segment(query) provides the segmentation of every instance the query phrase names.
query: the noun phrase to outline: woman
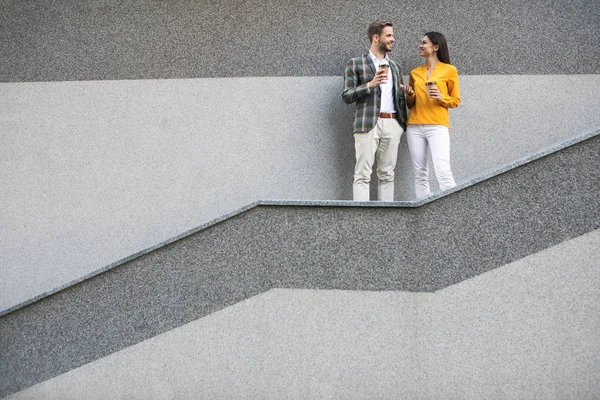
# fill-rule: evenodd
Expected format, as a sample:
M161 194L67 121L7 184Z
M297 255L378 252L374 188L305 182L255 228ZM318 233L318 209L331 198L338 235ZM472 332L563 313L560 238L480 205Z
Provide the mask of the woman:
M427 32L419 45L419 55L426 60L425 64L411 71L408 85L402 86L410 113L407 124L406 135L413 166L415 171L415 189L417 198L424 198L430 194L428 165L427 160L429 151L431 153L433 165L440 189L444 190L456 186L450 166L450 148L448 108L456 108L460 103L460 95L457 69L450 64L449 52L445 37L439 32Z

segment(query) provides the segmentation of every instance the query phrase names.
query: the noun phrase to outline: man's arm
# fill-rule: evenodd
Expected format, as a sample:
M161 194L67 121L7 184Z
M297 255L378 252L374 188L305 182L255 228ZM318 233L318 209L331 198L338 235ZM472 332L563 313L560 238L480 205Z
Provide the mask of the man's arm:
M356 67L355 59L351 59L348 63L345 70L344 79L344 90L342 96L345 103L350 104L370 94L370 92L367 82L359 86L358 83L359 81L357 72Z
M386 76L381 69L371 81L358 85L359 82L357 70L356 59L352 59L347 64L344 77L344 90L342 96L344 101L348 104L350 104L371 94L372 90L381 83L385 83Z
M394 63L394 71L396 72L395 83L395 96L396 102L397 112L400 116L401 123L404 129L407 119L407 105L409 98L405 94L405 87L403 83L403 79L402 74L400 68L398 64Z
M404 115L406 114L405 109L406 111L406 100L404 91L402 90L403 84L403 79L399 67L398 70L398 79L399 83L397 86L399 90L397 90L398 102L401 109L401 110L405 110L401 113Z

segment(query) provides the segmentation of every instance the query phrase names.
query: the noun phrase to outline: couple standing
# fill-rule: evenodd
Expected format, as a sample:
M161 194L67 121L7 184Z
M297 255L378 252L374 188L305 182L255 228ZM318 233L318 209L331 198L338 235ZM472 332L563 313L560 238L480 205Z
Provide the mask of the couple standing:
M393 27L391 21L377 20L367 27L370 46L369 54L349 60L345 71L343 99L348 104L356 102L353 130L355 141L356 164L354 172L353 197L355 201L369 201L369 187L373 164L377 161L378 201L394 201L394 174L401 135L406 130L409 149L415 173L415 188L418 199L430 195L427 153L431 152L434 169L441 190L456 186L450 167L450 148L448 108L456 108L460 102L458 76L456 68L450 64L448 48L444 36L437 32L426 33L419 45L419 54L426 59L426 64L411 71L408 85L403 85L400 67L387 56L394 44ZM411 111L407 119L407 106Z

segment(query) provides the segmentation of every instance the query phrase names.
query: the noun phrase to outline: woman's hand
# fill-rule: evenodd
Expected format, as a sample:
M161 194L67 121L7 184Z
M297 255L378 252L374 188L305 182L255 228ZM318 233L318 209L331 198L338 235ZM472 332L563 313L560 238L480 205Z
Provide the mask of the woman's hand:
M437 86L433 85L428 88L429 97L435 99L439 102L441 102L442 98L442 95Z
M412 87L409 85L403 85L401 84L400 86L402 90L405 94L405 95L410 96L414 95L414 91Z

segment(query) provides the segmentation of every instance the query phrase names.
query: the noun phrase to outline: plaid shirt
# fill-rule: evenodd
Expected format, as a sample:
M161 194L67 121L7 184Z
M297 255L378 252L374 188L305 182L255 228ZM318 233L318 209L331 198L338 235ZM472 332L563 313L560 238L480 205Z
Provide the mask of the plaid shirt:
M343 99L348 105L356 101L353 129L353 133L363 133L368 132L373 129L379 117L381 102L381 90L379 86L370 92L368 88L368 83L373 79L376 72L375 66L368 54L361 57L352 58L348 63L345 69ZM394 103L396 110L396 117L401 126L406 129L407 114L404 94L400 87L403 82L399 66L391 60L389 60L390 68L392 72L393 84Z

